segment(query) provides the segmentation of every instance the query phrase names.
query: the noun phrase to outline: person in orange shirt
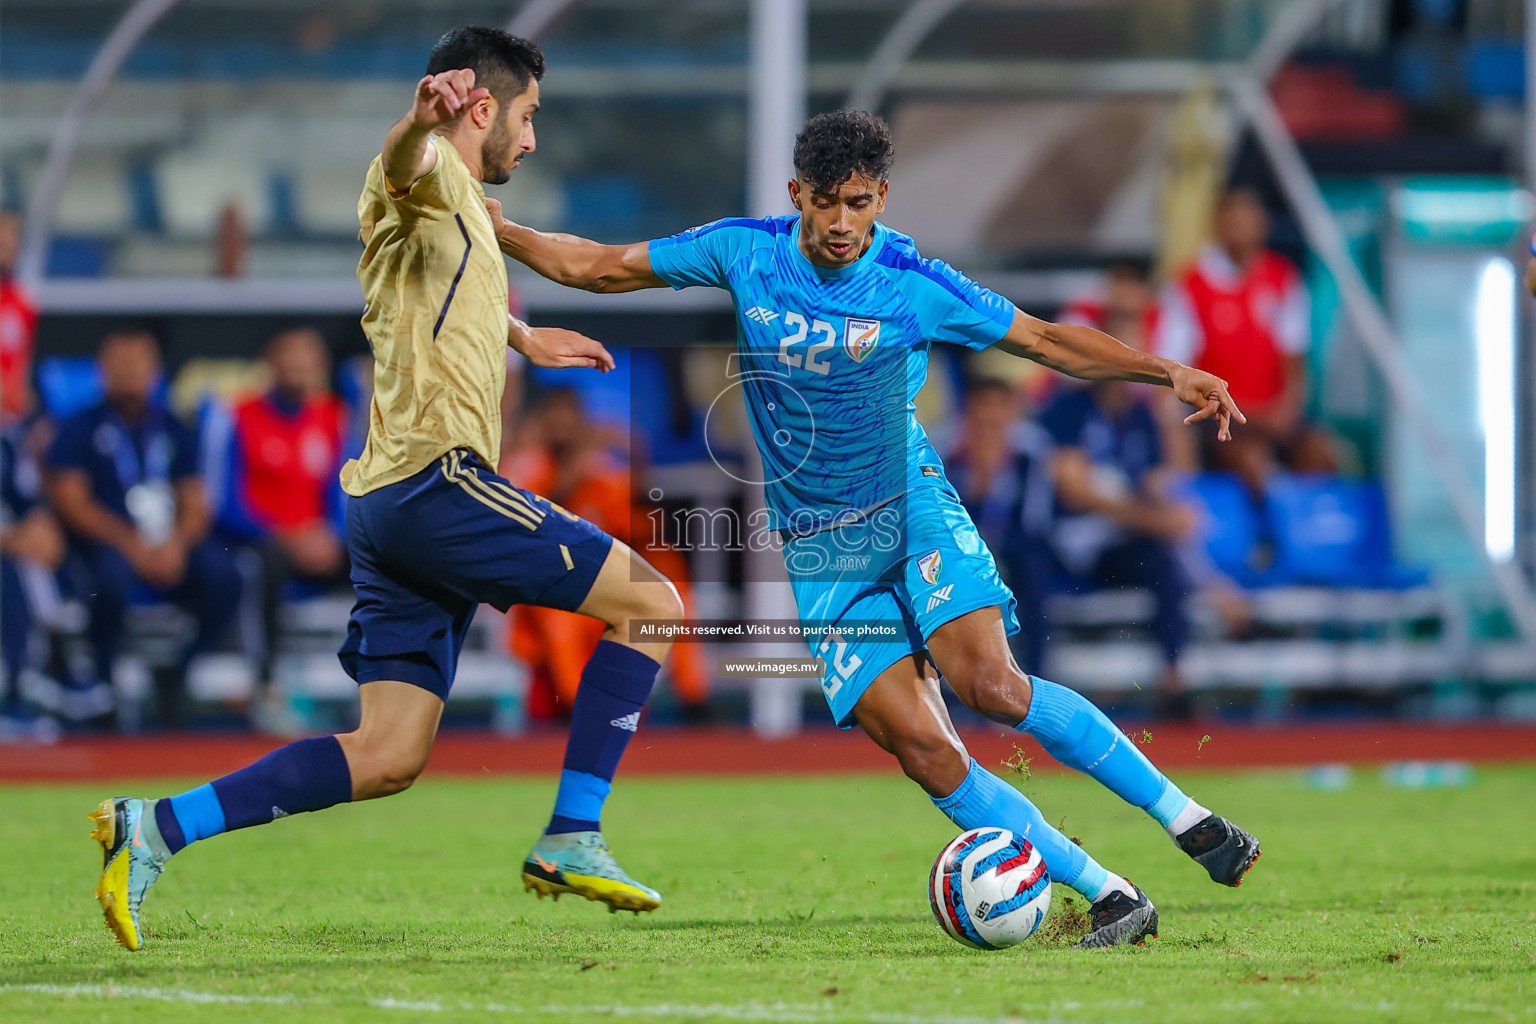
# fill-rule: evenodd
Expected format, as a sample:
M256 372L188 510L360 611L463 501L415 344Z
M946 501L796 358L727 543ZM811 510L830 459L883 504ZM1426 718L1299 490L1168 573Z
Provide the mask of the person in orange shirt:
M640 518L629 467L612 454L625 443L622 434L586 419L579 395L570 388L552 388L538 397L506 446L498 472L519 486L534 490L624 542L631 543L632 523ZM521 605L514 608L509 619L510 650L535 673L535 686L529 700L533 717L553 717L571 708L584 666L603 633L601 622L555 609ZM695 643L677 642L667 669L675 695L689 709L700 709L709 696L710 681L701 648ZM646 544L641 547L650 563L675 583L688 615L694 609L686 559L674 549Z

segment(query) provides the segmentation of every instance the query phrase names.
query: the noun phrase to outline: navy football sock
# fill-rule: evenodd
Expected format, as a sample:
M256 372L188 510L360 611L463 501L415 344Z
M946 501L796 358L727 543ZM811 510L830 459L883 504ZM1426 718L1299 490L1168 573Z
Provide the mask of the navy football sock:
M601 810L622 755L638 727L640 713L650 693L660 666L656 661L634 649L612 641L601 640L584 670L572 711L572 723L553 815L546 834L599 830Z
M298 740L274 751L243 769L156 804L156 822L172 854L193 842L230 830L261 824L296 813L319 810L351 799L352 781L345 755L335 736Z

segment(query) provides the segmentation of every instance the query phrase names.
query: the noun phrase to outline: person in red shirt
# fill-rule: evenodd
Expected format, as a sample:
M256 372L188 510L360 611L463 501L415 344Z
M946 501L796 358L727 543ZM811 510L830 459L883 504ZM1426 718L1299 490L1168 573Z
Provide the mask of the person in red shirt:
M321 335L313 328L293 328L278 333L268 344L264 357L272 372L272 388L242 401L234 408L229 483L220 522L221 533L258 551L262 564L262 609L263 639L260 671L261 699L271 681L283 588L293 578L326 587L345 585L348 568L340 518L338 472L345 455L347 412L343 402L330 391L330 356Z
M1335 467L1326 443L1302 418L1307 398L1307 356L1310 343L1310 298L1298 271L1289 261L1266 246L1270 226L1267 212L1257 196L1246 188L1234 188L1223 194L1215 214L1213 239L1163 296L1155 346L1157 354L1171 359L1190 360L1227 381L1231 395L1248 416L1247 427L1234 445L1208 446L1207 462L1241 475L1257 495L1277 461L1299 471L1332 471Z
M31 365L38 315L30 296L14 277L14 266L20 243L20 220L10 212L0 210L0 423L13 423L26 417L32 406Z

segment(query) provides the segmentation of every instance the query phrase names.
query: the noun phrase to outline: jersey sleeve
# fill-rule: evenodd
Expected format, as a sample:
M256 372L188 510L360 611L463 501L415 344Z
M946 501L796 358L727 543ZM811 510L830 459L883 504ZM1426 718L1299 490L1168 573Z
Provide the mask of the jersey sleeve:
M728 287L727 270L736 258L750 250L760 232L752 225L757 222L736 218L717 221L669 237L652 240L649 244L648 254L653 272L675 289L697 286Z
M902 257L897 264L903 288L914 307L926 340L960 345L975 350L985 349L1001 340L1012 325L1016 311L1011 301L973 281L943 261L914 257Z
M419 210L456 211L463 201L469 186L469 173L450 144L438 135L428 135L429 143L437 148L437 158L432 169L415 180L407 190L395 190L389 183L380 163L379 174L380 186L389 199L400 206Z
M82 414L63 421L48 449L44 461L50 469L89 470L91 442L91 426Z
M170 463L168 468L169 478L173 481L178 481L199 476L198 455L199 433L178 418L172 416L168 429L172 450Z

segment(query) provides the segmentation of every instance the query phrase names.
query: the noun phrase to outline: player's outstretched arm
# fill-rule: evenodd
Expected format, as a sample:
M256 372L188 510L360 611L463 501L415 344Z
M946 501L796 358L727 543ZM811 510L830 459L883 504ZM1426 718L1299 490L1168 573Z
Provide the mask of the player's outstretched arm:
M509 331L509 345L535 365L548 368L594 368L606 373L615 367L614 358L601 343L576 332L558 328L530 326L512 316Z
M1231 421L1247 422L1229 394L1226 382L1213 374L1127 346L1107 334L1081 325L1048 323L1018 311L1000 347L1075 378L1095 380L1125 380L1171 387L1179 399L1197 410L1183 421L1188 424L1215 417L1219 424L1219 439L1229 440Z
M432 131L461 117L476 103L489 97L489 90L474 87L475 75L472 69L458 69L424 77L417 84L411 110L387 132L382 151L383 170L388 184L399 193L409 190L415 181L432 170L436 163L437 151L427 140Z
M601 293L613 293L668 286L651 268L648 242L623 245L606 245L573 235L541 232L503 219L500 201L487 198L486 203L502 251L547 278L565 286Z

